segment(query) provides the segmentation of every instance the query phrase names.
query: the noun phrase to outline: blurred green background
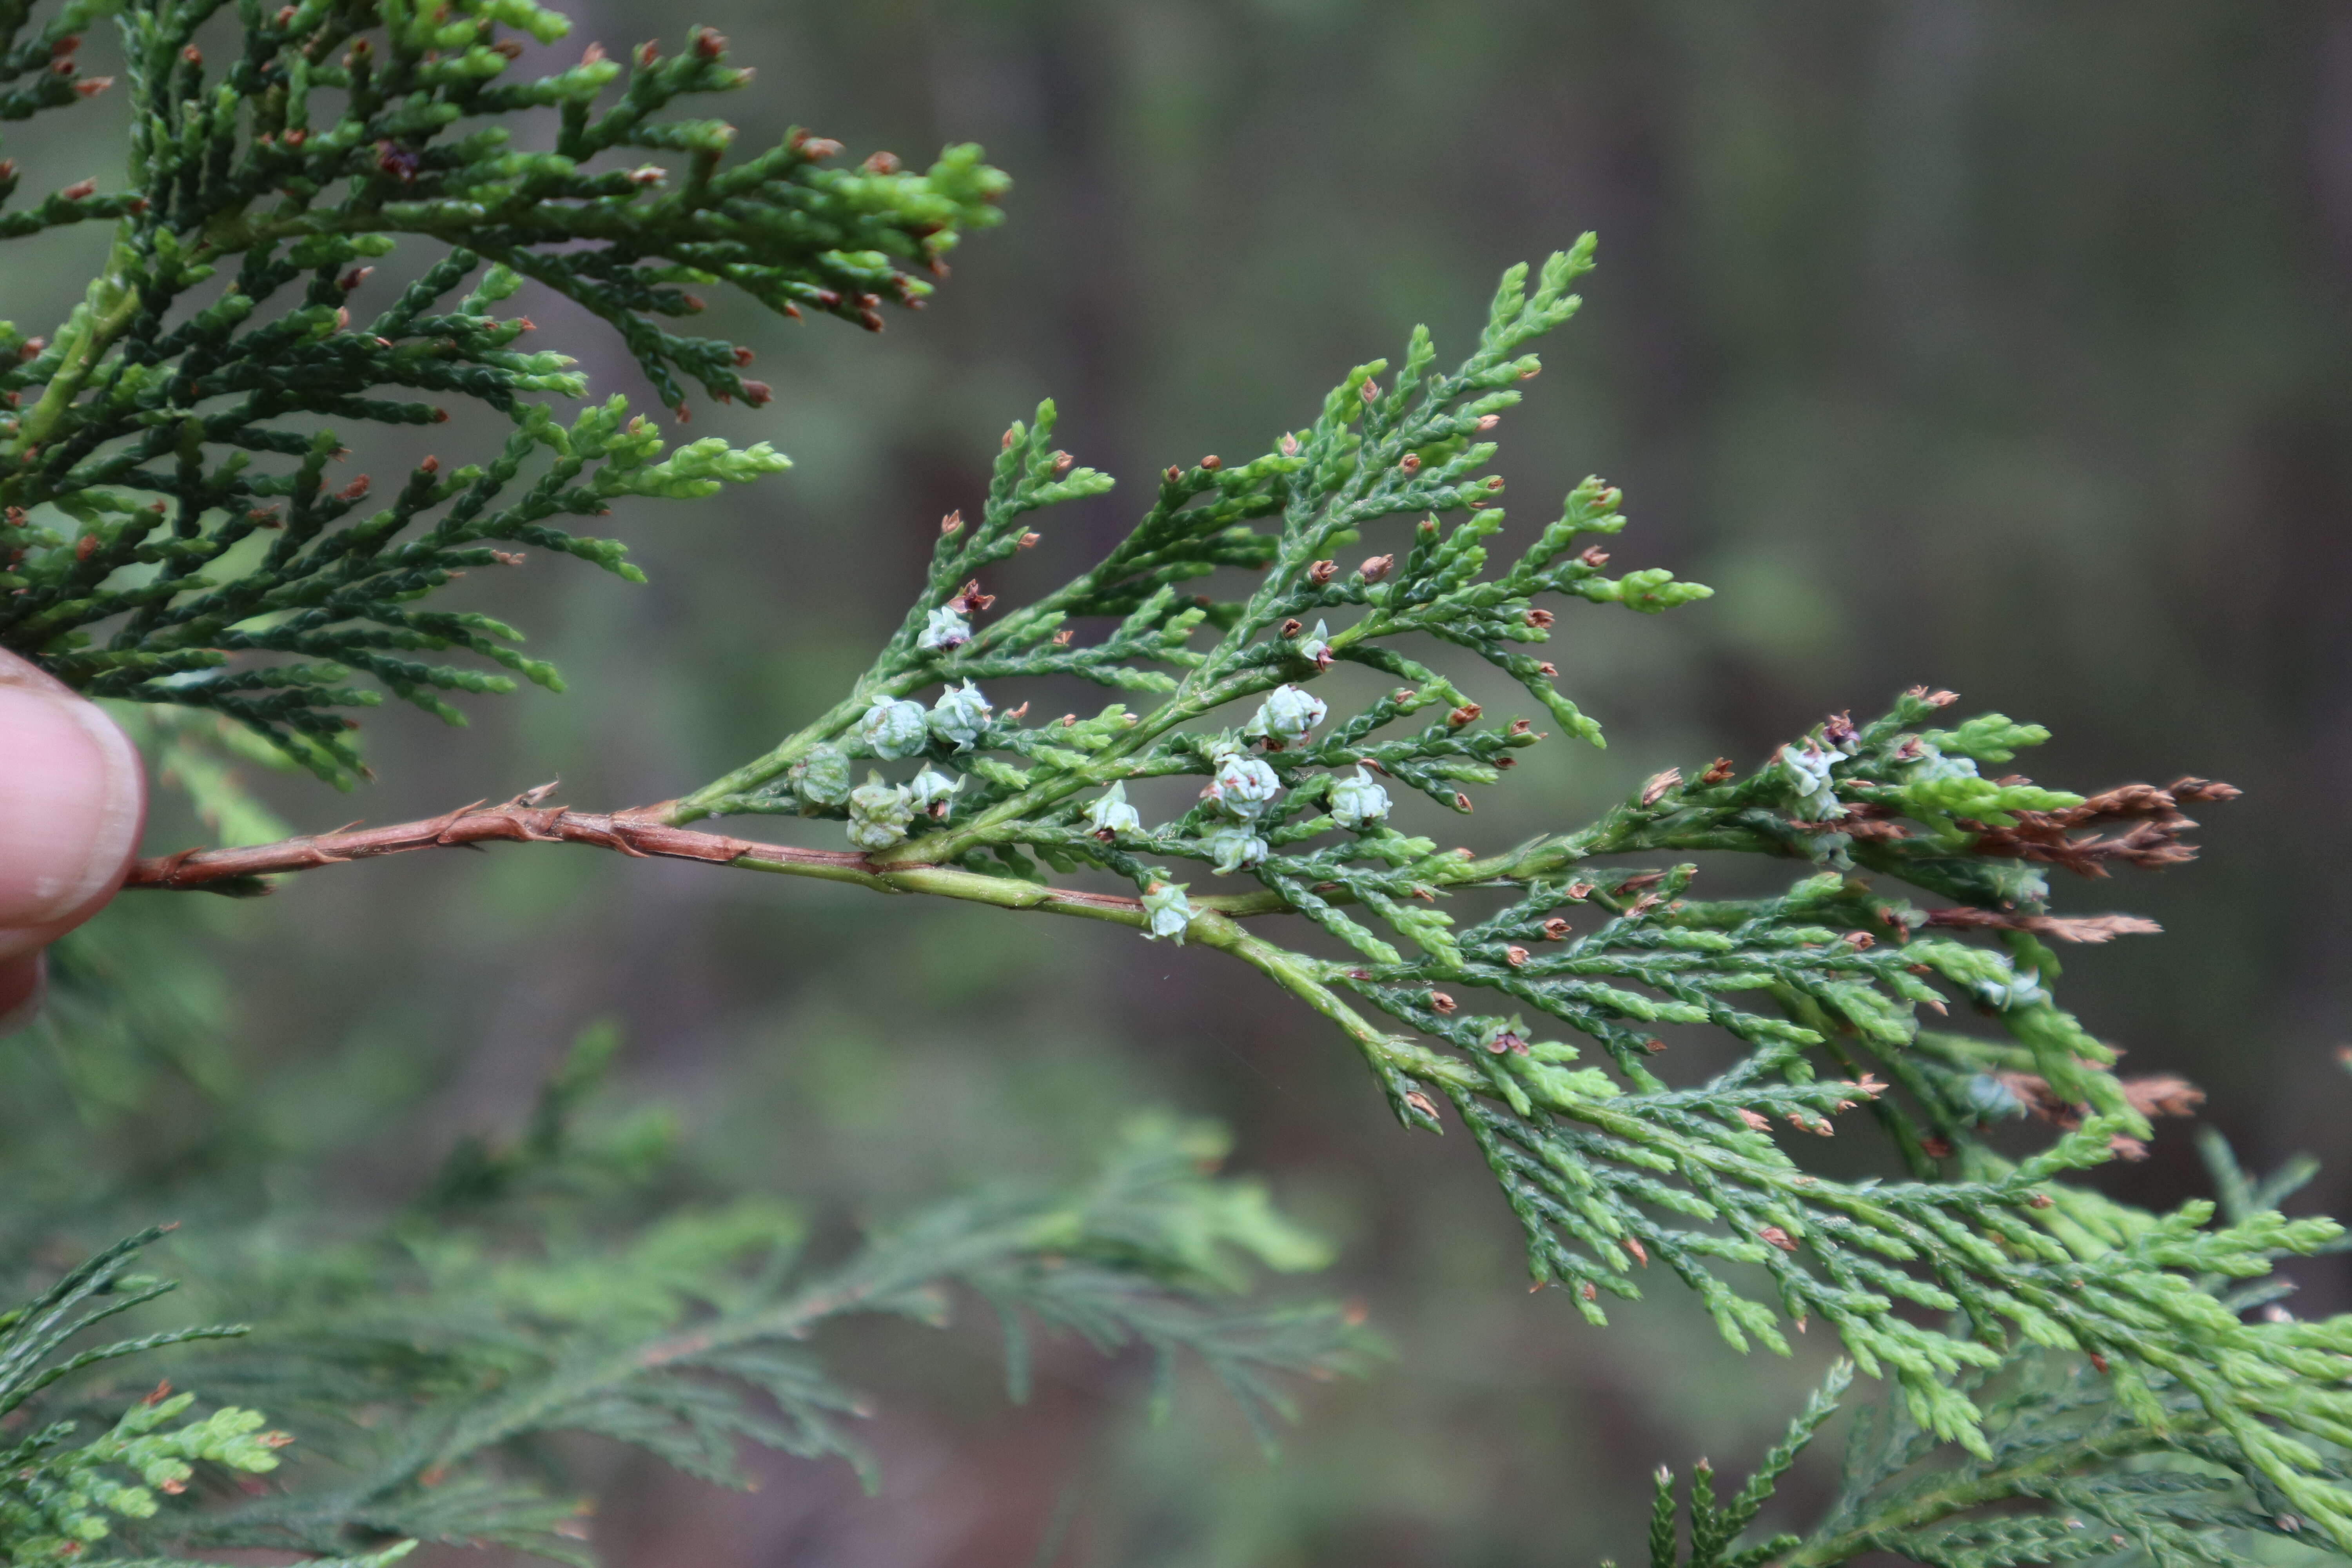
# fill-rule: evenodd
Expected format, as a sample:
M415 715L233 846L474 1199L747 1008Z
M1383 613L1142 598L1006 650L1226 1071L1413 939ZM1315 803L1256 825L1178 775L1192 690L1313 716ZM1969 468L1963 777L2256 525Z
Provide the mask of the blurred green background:
M976 138L1017 180L1005 227L968 243L933 308L874 340L830 321L793 327L715 300L716 329L758 349L772 406L698 411L693 432L774 440L798 468L710 503L636 503L612 520L655 580L641 590L545 560L475 589L566 669L572 692L477 702L466 731L386 708L367 729L379 782L351 802L295 780L262 785L303 826L424 816L562 776L563 799L597 807L661 799L703 783L828 704L901 609L943 511L977 503L999 431L1050 393L1078 459L1138 481L1171 461L1253 453L1420 320L1460 351L1500 269L1598 229L1603 266L1502 437L1514 513L1530 520L1595 469L1626 489L1620 567L1668 563L1719 597L1667 617L1571 615L1556 647L1567 689L1610 730L1606 753L1545 746L1459 830L1486 847L1575 821L1662 765L1756 759L1820 717L1927 680L2058 731L2032 771L2070 785L2209 773L2249 792L2209 819L2204 862L2161 879L2061 888L2064 908L2151 912L2169 932L2074 957L2067 999L2139 1069L2186 1073L2251 1163L2307 1148L2334 1163L2306 1201L2352 1208L2344 1071L2352 848L2352 9L2339 4L1652 3L1279 0L666 5L578 4L572 48L721 26L760 80L730 109L753 145L797 121L864 153ZM1341 1246L1336 1288L1362 1298L1398 1355L1366 1384L1315 1389L1276 1468L1207 1389L1150 1427L1138 1366L1059 1355L1026 1408L1004 1406L985 1333L884 1333L845 1351L878 1401L885 1489L866 1499L845 1472L770 1461L758 1494L723 1495L631 1465L610 1472L595 1535L614 1565L1523 1564L1635 1556L1653 1465L1752 1460L1819 1369L1735 1356L1667 1282L1602 1333L1526 1287L1514 1223L1468 1148L1400 1133L1338 1037L1234 966L1100 928L566 850L425 856L301 879L263 904L131 900L120 910L226 1010L225 1033L187 1032L176 1068L75 1058L32 1037L0 1050L0 1120L25 1171L83 1150L161 1205L384 1204L465 1134L512 1121L584 1023L625 1023L628 1097L667 1103L705 1169L846 1221L979 1180L1072 1170L1127 1108L1156 1104L1231 1123L1236 1160ZM15 259L9 310L29 331L71 302L104 237L67 232ZM35 184L111 171L121 129L91 116L9 138ZM581 353L600 390L642 391L623 356L558 301L527 298L541 344ZM1133 494L1066 510L1029 570L1066 569L1122 528ZM2160 1203L2199 1184L2178 1131L2116 1188ZM193 843L198 829L163 806L152 847ZM1827 1484L1816 1467L1782 1494L1793 1517ZM322 1161L332 1180L273 1186L268 1173Z

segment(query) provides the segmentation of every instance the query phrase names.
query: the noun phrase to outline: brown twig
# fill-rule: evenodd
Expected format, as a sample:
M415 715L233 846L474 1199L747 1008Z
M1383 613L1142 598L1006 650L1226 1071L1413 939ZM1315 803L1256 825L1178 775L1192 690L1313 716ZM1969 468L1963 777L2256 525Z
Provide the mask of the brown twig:
M591 845L637 857L666 857L725 864L748 858L864 869L862 855L763 844L667 826L635 813L597 814L530 804L520 796L499 806L475 804L428 820L290 838L260 846L186 850L136 861L125 887L183 889L421 849L503 842L562 842Z
M135 861L124 887L173 890L220 889L272 876L410 851L500 843L576 843L638 858L665 858L855 883L879 891L939 893L1008 908L1030 909L1141 926L1146 920L1140 900L1131 896L1047 887L947 867L908 862L877 867L864 854L775 845L670 826L659 820L660 805L603 815L538 804L549 791L546 785L495 806L476 803L436 817L378 827L299 837L253 847L191 849ZM1262 894L1196 900L1195 908L1234 916L1272 913L1289 907L1279 899Z
M2076 943L2102 943L2122 935L2159 933L2160 924L2143 917L2122 915L2073 917L2003 912L1963 906L1932 910L1927 915L1927 925L1948 929L2021 931L2039 937Z

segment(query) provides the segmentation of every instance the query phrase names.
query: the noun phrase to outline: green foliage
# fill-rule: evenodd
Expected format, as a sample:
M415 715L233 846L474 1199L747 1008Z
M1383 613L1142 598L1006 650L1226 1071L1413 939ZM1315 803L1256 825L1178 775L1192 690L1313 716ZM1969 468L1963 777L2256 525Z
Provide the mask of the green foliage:
M1529 1272L1597 1325L1659 1263L1742 1352L1822 1322L1850 1359L1728 1503L1695 1473L1684 1553L1673 1479L1661 1473L1651 1556L1663 1568L1835 1563L1885 1549L1929 1563L2239 1562L2260 1537L2352 1555L2352 1321L2272 1312L2278 1261L2335 1248L2342 1233L2221 1165L2223 1203L2144 1214L2076 1181L2195 1103L2188 1085L2117 1076L2115 1052L2057 1004L2053 947L2154 930L2133 916L2057 913L2047 876L2185 862L2186 808L2236 793L2204 779L2078 794L1999 772L2048 733L1994 713L1941 727L1953 695L1916 688L1865 724L1837 714L1754 767L1664 772L1595 822L1484 857L1409 830L1432 810L1463 816L1551 727L1598 746L1601 733L1536 654L1570 599L1655 613L1708 596L1659 567L1605 576L1622 496L1594 478L1509 554L1490 434L1539 367L1529 345L1574 314L1591 240L1505 277L1471 355L1443 371L1430 333L1345 375L1312 420L1247 460L1170 466L1127 536L1058 586L997 614L989 574L1043 540L1039 514L1112 488L1053 446L1054 404L1008 429L975 515L950 514L906 618L837 704L758 757L630 824L677 832L711 818L789 815L842 822L845 851L786 850L706 834L700 859L1106 921L1237 958L1339 1026L1405 1127L1465 1130L1524 1229ZM764 402L733 346L662 327L701 308L685 287L727 281L773 311L812 307L877 328L884 297L914 306L958 232L992 222L1004 179L960 148L918 176L882 153L847 173L805 134L730 164L723 123L662 118L674 100L742 85L716 34L509 83L508 66L565 23L529 0L247 6L244 52L212 75L192 39L218 0L121 5L134 110L129 189L59 191L0 231L111 220L108 267L53 337L0 332L13 423L0 426L0 640L93 696L121 700L224 838L275 832L218 763L236 725L339 784L361 770L342 710L392 693L455 720L444 692L504 689L507 678L416 658L457 648L554 687L501 621L415 606L460 571L515 563L501 542L562 552L631 577L619 543L566 531L625 497L693 499L785 466L766 446L665 445L619 398L556 415L587 390L562 354L515 352L528 321L495 309L530 280L603 316L683 419L682 385ZM602 1437L730 1484L745 1445L857 1463L853 1399L800 1345L815 1328L861 1313L936 1319L959 1289L1001 1316L1017 1397L1034 1326L1207 1363L1263 1431L1287 1408L1270 1374L1346 1366L1360 1346L1339 1315L1235 1307L1249 1270L1322 1260L1255 1190L1201 1173L1222 1148L1180 1126L1143 1124L1085 1189L961 1198L813 1262L795 1211L758 1200L640 1205L657 1128L583 1151L568 1130L602 1046L558 1081L519 1144L468 1146L385 1236L188 1253L207 1287L268 1331L246 1351L194 1352L192 1330L67 1354L69 1338L160 1288L88 1310L144 1237L100 1257L12 1321L0 1343L0 1395L22 1404L64 1375L144 1350L281 1420L331 1478L195 1510L161 1507L147 1488L277 1461L239 1405L170 1430L187 1397L110 1407L91 1440L70 1411L26 1440L0 1497L0 1552L34 1563L89 1548L276 1548L345 1560L413 1541L493 1542L581 1562L573 1499L543 1462L553 1434ZM364 478L329 491L340 423L436 424L460 395L502 413L514 433L484 466L415 465L390 505L362 517ZM1738 1544L1853 1371L1891 1383L1832 1518L1812 1536ZM28 36L25 7L0 8L7 116L78 101L71 38L103 8L83 4ZM1797 1152L1866 1106L1904 1180L1820 1176ZM1735 1043L1737 1061L1704 1081L1670 1082L1660 1057L1675 1030L1706 1027ZM1796 863L1778 894L1712 900L1695 889L1726 855ZM1076 679L1118 695L1091 718L1003 707L1008 685ZM401 235L436 247L365 323L350 308ZM1527 714L1495 718L1447 671L1483 663ZM516 152L500 120L553 110L554 151ZM2055 1134L2023 1159L1988 1130L2023 1114ZM1285 915L1316 926L1297 947L1260 933ZM674 154L685 172L624 166L621 153Z
M2297 1406L2313 1444L2299 1444L2285 1482L2274 1459L2281 1442L2226 1406L2217 1411L2202 1368L2158 1373L2143 1383L2113 1377L2111 1368L2029 1347L2006 1357L1979 1384L1990 1442L1985 1451L1955 1458L1898 1405L1864 1413L1849 1438L1843 1489L1830 1515L1786 1564L1835 1563L1869 1551L1894 1552L1934 1568L1996 1568L2001 1564L2083 1562L2163 1565L2343 1561L2341 1527L2305 1511L2313 1500L2332 1510L2348 1479L2343 1426L2319 1415L2322 1402L2263 1363L2316 1373L2321 1363L2295 1353L2327 1335L2322 1325L2300 1323L2278 1303L2293 1288L2278 1280L2242 1284L2251 1268L2201 1275L2184 1293L2210 1305L2209 1321L2228 1326L2241 1351L2226 1363L2252 1399ZM2217 1134L2201 1140L2233 1225L2255 1222L2309 1180L2315 1168L2301 1161L2262 1184L2247 1180Z
M647 45L619 62L592 45L577 65L523 82L508 79L526 43L563 37L565 17L525 3L246 5L244 50L211 67L193 41L222 0L77 1L36 29L22 5L0 12L1 74L42 84L22 111L75 103L102 81L74 76L73 47L84 26L113 11L123 35L132 106L130 181L119 195L75 186L0 223L8 236L100 218L115 225L108 266L68 321L45 338L0 325L0 346L19 359L0 379L10 416L0 421L0 643L94 695L208 709L241 721L324 776L344 781L361 769L342 710L381 700L361 677L455 722L446 692L509 690L511 679L429 657L458 649L551 688L557 672L515 648L521 633L491 616L419 604L464 571L520 563L516 545L570 554L635 581L618 542L569 532L565 520L602 517L619 496L692 498L787 466L765 443L738 451L714 437L673 450L618 397L562 418L549 401L585 395L567 355L517 347L531 322L496 309L529 279L610 321L664 403L686 417L684 380L713 397L766 401L742 349L664 326L704 309L688 286L726 282L772 311L820 310L880 330L882 300L919 307L961 231L994 223L1006 180L961 146L919 174L878 153L853 171L824 166L839 146L797 130L773 148L730 163L732 126L667 111L746 83L717 33L697 27L672 55ZM488 460L449 468L425 456L373 510L368 478L330 481L352 425L440 425L460 399L497 411L513 432ZM395 289L368 280L404 236L431 247ZM509 126L551 118L552 151L520 151Z
M1702 1459L1694 1468L1688 1496L1688 1553L1683 1554L1677 1534L1680 1521L1673 1471L1663 1467L1656 1472L1650 1536L1651 1568L1763 1568L1801 1543L1798 1536L1780 1533L1759 1544L1734 1551L1735 1544L1770 1498L1776 1487L1822 1426L1837 1412L1839 1399L1852 1382L1853 1365L1843 1361L1834 1363L1827 1378L1756 1470L1728 1502L1717 1501L1711 1467Z
M1704 1460L1693 1472L1689 1501L1690 1555L1678 1556L1676 1500L1670 1472L1660 1470L1652 1544L1653 1568L1817 1568L1879 1552L1937 1568L2007 1568L2013 1564L2094 1562L2126 1568L2343 1562L2333 1531L2317 1526L2263 1460L2265 1440L2246 1441L2247 1424L2213 1412L2195 1377L2158 1373L2138 1386L2112 1376L2113 1367L2021 1345L1965 1380L1983 1410L1984 1448L1958 1455L1898 1399L1862 1408L1849 1434L1843 1487L1828 1515L1808 1538L1788 1533L1733 1550L1806 1445L1835 1411L1853 1370L1842 1361L1735 1500L1718 1507ZM2248 1287L2223 1271L2199 1277L2189 1293L2212 1305L2211 1321L2237 1324L2242 1313L2261 1313L2246 1335L2278 1334L2268 1359L2303 1340L2296 1321L2277 1303L2292 1288L2272 1280ZM2206 1134L2204 1147L2232 1223L2253 1221L2307 1182L2314 1168L2302 1162L2261 1184L2246 1180L2220 1138ZM2337 1427L2302 1467L2324 1484L2305 1493L2325 1497L2352 1479Z
M161 1385L95 1438L76 1444L76 1422L62 1420L37 1426L0 1453L0 1551L10 1563L42 1564L77 1560L110 1540L118 1521L151 1519L160 1510L156 1491L182 1493L200 1462L253 1473L274 1469L283 1434L260 1432L264 1419L256 1412L226 1406L178 1426L167 1426L194 1402ZM247 1331L234 1327L170 1330L61 1353L79 1336L171 1290L171 1284L125 1274L137 1251L163 1233L152 1228L92 1258L40 1296L0 1316L0 1418L16 1412L58 1382L93 1366L201 1339L235 1336Z
M745 1486L744 1447L850 1463L872 1485L875 1467L852 1431L867 1405L830 1375L806 1342L835 1322L877 1315L944 1326L959 1295L985 1304L1003 1324L1010 1394L1024 1398L1037 1331L1150 1359L1163 1409L1180 1361L1194 1359L1228 1389L1263 1441L1295 1413L1281 1379L1355 1370L1371 1347L1351 1315L1331 1307L1269 1307L1245 1300L1258 1270L1320 1268L1325 1249L1271 1208L1262 1187L1212 1173L1226 1149L1216 1129L1150 1117L1131 1123L1089 1180L1066 1191L992 1191L953 1199L879 1228L841 1256L813 1256L800 1211L762 1197L678 1201L677 1163L657 1121L595 1116L596 1089L618 1036L586 1034L518 1138L461 1145L436 1179L379 1236L290 1237L270 1230L198 1240L181 1248L198 1289L248 1316L257 1333L235 1348L191 1357L184 1347L238 1329L167 1331L64 1357L55 1353L86 1328L171 1289L121 1273L154 1230L116 1246L18 1314L0 1344L0 1404L11 1408L82 1370L128 1356L140 1376L195 1377L207 1391L266 1405L286 1431L260 1434L261 1416L233 1405L169 1430L192 1398L160 1389L94 1440L74 1446L75 1418L112 1411L110 1388L89 1388L9 1455L11 1479L0 1484L0 1553L11 1562L145 1561L142 1553L260 1547L382 1564L415 1542L494 1544L586 1564L581 1500L545 1447L559 1433L626 1445L715 1485ZM254 1472L285 1463L279 1487L161 1508L150 1489L184 1493L200 1464Z
M994 616L985 569L1038 541L1032 514L1109 484L1049 447L1054 407L1008 431L978 521L947 519L922 595L845 700L768 753L669 807L670 822L739 812L847 817L865 871L803 866L751 846L739 863L1109 920L1238 956L1343 1028L1406 1125L1434 1131L1450 1103L1526 1229L1529 1270L1598 1325L1654 1262L1697 1292L1731 1345L1790 1353L1784 1327L1825 1323L1865 1375L1892 1379L1919 1427L1992 1464L1999 1434L1969 1390L2026 1344L2095 1357L2120 1410L2167 1443L2181 1402L2321 1536L2352 1547L2352 1502L2325 1450L2347 1431L2352 1321L2250 1324L2196 1281L2263 1277L2277 1258L2329 1247L2338 1226L2259 1211L2213 1228L2210 1204L2148 1216L2067 1184L2069 1174L2140 1148L2155 1112L2187 1109L2187 1086L2119 1079L2113 1052L2054 1002L2052 942L2096 942L2154 927L2132 917L2053 913L2046 867L2089 874L2187 860L2185 806L2237 793L2200 779L2084 795L1982 773L2047 734L1995 714L1934 728L1952 694L1915 689L1865 724L1839 714L1745 774L1723 761L1691 780L1672 770L1591 825L1485 858L1393 826L1387 780L1456 814L1542 737L1528 717L1501 721L1408 647L1419 637L1464 647L1511 678L1559 728L1598 744L1599 732L1530 653L1556 622L1544 596L1660 609L1706 595L1656 569L1611 581L1584 537L1622 530L1616 490L1589 479L1522 551L1488 573L1488 544L1505 526L1485 434L1538 366L1527 344L1572 313L1591 244L1507 276L1475 353L1449 373L1418 330L1392 382L1381 361L1352 370L1311 424L1251 462L1171 467L1129 536L1063 586ZM1910 1173L1906 1182L1838 1181L1809 1173L1791 1148L1866 1105ZM1005 681L1074 675L1145 700L1032 725L1001 708ZM1802 873L1777 897L1703 900L1693 855L1795 859ZM1656 1069L1665 1029L1704 1025L1731 1037L1745 1056L1709 1081L1673 1086ZM2025 1104L2068 1130L2021 1163L1993 1152L1986 1123ZM1277 944L1245 921L1299 914L1354 952L1338 960ZM1096 869L1132 883L1133 902L1066 892L1047 878ZM866 762L922 770L897 785L877 770L842 804L834 778ZM1922 1029L1958 1003L1986 1019L1993 1037ZM1163 779L1199 784L1157 825L1142 808ZM1180 583L1251 572L1227 597L1180 595ZM1337 681L1352 666L1401 683L1365 699ZM1258 890L1204 895L1201 875L1250 878ZM1337 558L1360 542L1375 553L1350 572ZM1584 1039L1542 1039L1533 1016Z

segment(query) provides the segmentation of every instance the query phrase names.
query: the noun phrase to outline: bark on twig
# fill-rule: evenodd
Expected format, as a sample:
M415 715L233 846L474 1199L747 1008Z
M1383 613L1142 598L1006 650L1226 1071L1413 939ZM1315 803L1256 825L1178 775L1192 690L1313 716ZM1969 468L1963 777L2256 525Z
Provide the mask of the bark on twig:
M430 819L285 839L253 847L193 849L136 861L124 885L128 888L184 889L421 849L504 842L562 842L593 846L640 858L664 857L722 864L748 858L853 872L868 869L863 855L767 844L664 825L645 809L605 814L533 805L526 795L496 807L479 803Z

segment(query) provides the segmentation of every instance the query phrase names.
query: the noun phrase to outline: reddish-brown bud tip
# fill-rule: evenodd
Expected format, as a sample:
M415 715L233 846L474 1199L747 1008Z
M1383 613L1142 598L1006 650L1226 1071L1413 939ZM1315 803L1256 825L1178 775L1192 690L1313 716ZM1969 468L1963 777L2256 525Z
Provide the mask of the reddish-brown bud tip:
M1203 457L1200 461L1199 465L1203 470L1215 471L1221 468L1221 458L1213 454Z
M728 41L724 36L709 27L696 29L692 40L692 47L697 56L707 60L714 60L722 57L728 47Z
M1450 1015L1456 1010L1457 1005L1455 1001L1450 994L1438 991L1433 991L1430 995L1430 1006L1441 1015Z
M203 57L199 49L194 45L191 44L183 47L181 54L182 60L188 64L200 66L203 62Z
M418 466L420 471L428 475L436 474L441 468L436 456L427 455L422 460Z
M755 407L763 405L772 400L772 390L768 384L756 380L745 379L740 384L747 404Z
M377 142L376 166L380 171L404 184L414 182L420 164L419 154L414 150L401 146L387 139Z
M96 187L94 180L86 178L66 187L58 194L68 200L79 200L83 199L94 194Z
M863 161L860 166L864 172L875 174L893 174L899 172L902 167L901 162L896 154L886 151L877 151Z
M1363 581L1368 584L1376 583L1387 575L1393 565L1393 555L1384 554L1367 559L1360 568L1360 574Z

